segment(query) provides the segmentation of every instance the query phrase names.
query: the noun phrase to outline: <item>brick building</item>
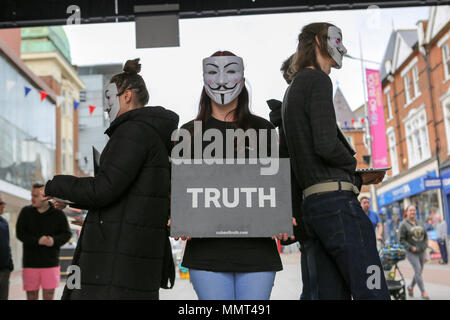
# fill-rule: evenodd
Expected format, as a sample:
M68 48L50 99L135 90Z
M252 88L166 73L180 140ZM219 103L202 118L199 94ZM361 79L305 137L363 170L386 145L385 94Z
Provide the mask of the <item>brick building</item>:
M407 205L413 204L417 207L419 220L426 221L434 211L449 220L450 196L450 173L450 65L449 53L450 39L450 6L439 6L430 8L430 16L428 21L417 21L417 30L393 30L387 46L380 70L382 82L386 132L389 162L392 169L383 183L377 189L379 208L389 216L402 214Z

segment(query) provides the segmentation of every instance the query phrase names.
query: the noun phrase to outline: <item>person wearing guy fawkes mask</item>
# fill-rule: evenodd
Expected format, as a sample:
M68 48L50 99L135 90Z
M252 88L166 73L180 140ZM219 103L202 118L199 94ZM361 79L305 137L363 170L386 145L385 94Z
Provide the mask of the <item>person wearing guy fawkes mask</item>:
M200 300L268 300L271 294L276 272L282 270L282 264L275 242L275 238L287 240L287 234L280 234L270 238L191 238L187 235L180 236L183 240L187 240L182 266L189 268L190 275L195 292ZM202 130L218 129L225 138L226 129L266 129L269 135L274 127L270 122L251 113L249 107L249 94L245 85L243 59L228 51L219 51L203 60L203 73L204 85L202 90L198 114L195 119L183 125L182 128L187 129L194 136L199 133L193 131L194 121L202 121ZM271 138L267 137L268 146L266 152L271 149L270 144ZM227 155L226 145L222 155ZM204 141L203 148L207 147L208 142Z
M357 197L363 184L375 184L381 182L385 173L371 173L357 174L355 152L337 125L332 95L333 91L332 84L329 74L332 68L340 69L346 49L342 43L342 31L334 25L327 23L313 23L304 27L299 35L297 50L292 57L285 78L290 84L285 94L282 109L283 126L293 170L303 198L302 210L302 220L308 235L305 245L309 248L307 256L311 299L390 299L383 271L376 247L375 234L371 223L362 209ZM337 272L327 272L333 269Z
M127 61L122 72L113 76L104 91L105 111L109 115L110 125L106 132L110 138L101 155L98 170L94 177L78 177L63 175L58 175L46 183L45 193L49 198L54 197L71 201L77 208L90 209L84 222L72 263L79 267L81 278L80 288L66 285L62 299L80 300L97 299L159 299L159 288L170 288L174 285L175 272L167 226L169 209L170 167L168 159L172 148L171 134L178 127L179 116L171 111L159 106L145 107L150 97L143 79L139 74L141 67L138 59Z

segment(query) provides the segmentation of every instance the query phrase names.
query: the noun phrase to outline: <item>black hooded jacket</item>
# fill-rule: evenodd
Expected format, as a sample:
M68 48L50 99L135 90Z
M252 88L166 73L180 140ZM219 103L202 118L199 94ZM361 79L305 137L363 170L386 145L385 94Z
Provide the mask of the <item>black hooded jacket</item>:
M66 286L62 299L159 299L159 287L167 288L169 277L173 286L175 274L167 226L169 213L170 169L169 158L171 147L171 134L177 128L179 119L177 114L161 107L145 107L127 112L113 121L106 132L110 138L101 155L99 169L95 177L80 178L62 175L56 176L46 184L45 194L75 202L78 207L89 209L74 256L72 264L79 266L81 275L81 289L70 289Z

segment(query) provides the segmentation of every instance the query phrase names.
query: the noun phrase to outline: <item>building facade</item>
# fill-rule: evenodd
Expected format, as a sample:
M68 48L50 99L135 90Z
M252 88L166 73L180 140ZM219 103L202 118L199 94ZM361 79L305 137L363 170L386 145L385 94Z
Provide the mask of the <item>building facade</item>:
M80 90L84 89L84 85L77 72L77 68L71 65L70 46L62 26L53 26L51 27L43 27L23 28L21 31L21 58L33 72L41 77L56 93L59 97L56 112L56 174L72 174L78 176L85 175L79 168L78 135L78 110L75 110L74 101L79 102L79 96Z
M430 18L426 21L419 21L415 30L396 30L392 32L382 63L380 72L382 80L385 122L389 162L392 169L388 173L388 178L377 188L378 202L383 212L390 217L401 217L406 207L410 204L417 206L418 218L424 222L428 220L433 213L439 214L448 220L450 204L450 183L446 185L446 179L450 178L450 117L450 97L449 54L450 6L439 6L430 8Z
M105 115L103 107L104 101L104 88L114 74L122 72L122 64L107 64L101 65L82 66L78 69L80 77L87 87L80 92L79 121L79 141L80 167L83 171L92 176L94 174L93 169L93 157L92 147L94 147L101 153L108 140L108 136L104 133L109 126L109 121Z
M20 58L20 30L7 30L11 33L0 32L0 192L6 204L5 212L3 216L10 224L12 254L16 270L21 268L22 247L15 234L16 221L21 208L31 203L31 187L34 182L44 182L52 178L55 173L56 129L55 113L56 95L48 85L39 77L32 72ZM44 91L49 95L41 101L40 91ZM29 89L27 94L25 94L25 88Z

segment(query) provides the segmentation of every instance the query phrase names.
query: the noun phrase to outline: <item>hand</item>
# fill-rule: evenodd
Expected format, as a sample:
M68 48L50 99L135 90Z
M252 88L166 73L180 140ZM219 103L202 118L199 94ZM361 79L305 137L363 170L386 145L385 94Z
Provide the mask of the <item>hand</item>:
M378 235L376 237L377 242L378 241L383 241L383 240L382 236Z
M281 241L287 241L288 239L293 240L295 239L295 236L291 236L289 237L287 233L279 233L277 237L277 235L272 236L272 239L275 240L277 239Z
M171 219L169 219L167 225L167 227L170 227L171 225Z
M174 238L177 242L180 238L184 241L187 240L191 240L191 237L189 236L181 235L181 237L174 237Z
M53 200L52 202L55 208L59 210L62 210L66 208L67 206L67 204L66 203Z
M368 172L360 173L361 178L362 180L362 184L365 185L377 184L381 182L384 178L386 173L386 171L383 171L379 172Z
M50 247L54 245L54 239L50 236L42 236L39 240L38 242L41 246L42 245Z
M84 222L84 219L79 217L75 216L73 221L71 221L71 224L79 226L82 226Z
M47 236L47 244L45 244L49 247L52 247L54 244L54 240L51 236Z
M47 240L48 241L46 236L43 236L39 238L38 244L41 245L45 245L47 244Z

